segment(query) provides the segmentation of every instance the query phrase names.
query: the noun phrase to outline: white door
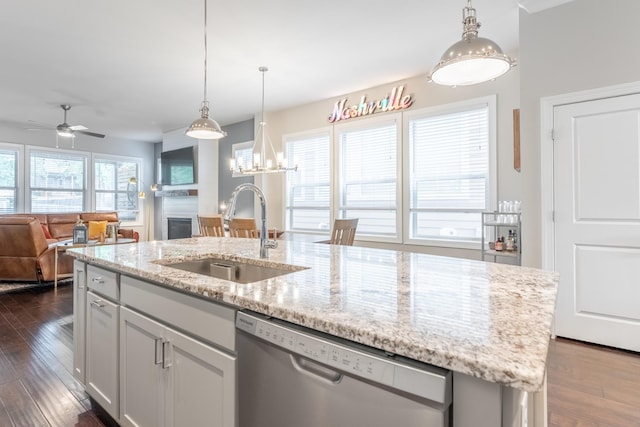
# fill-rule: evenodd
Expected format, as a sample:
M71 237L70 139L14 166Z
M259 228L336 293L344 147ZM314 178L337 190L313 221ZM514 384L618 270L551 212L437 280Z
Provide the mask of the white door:
M556 319L556 335L637 351L640 351L640 95L635 94L554 107L554 163L555 267L560 275Z
M213 348L171 329L167 328L165 336L170 345L169 355L165 355L165 363L168 367L167 372L169 376L169 386L166 391L166 411L167 427L201 426L216 427L233 427L237 426L236 383L236 359Z
M120 424L124 427L164 427L164 376L162 360L162 346L165 327L159 323L121 306L120 313Z

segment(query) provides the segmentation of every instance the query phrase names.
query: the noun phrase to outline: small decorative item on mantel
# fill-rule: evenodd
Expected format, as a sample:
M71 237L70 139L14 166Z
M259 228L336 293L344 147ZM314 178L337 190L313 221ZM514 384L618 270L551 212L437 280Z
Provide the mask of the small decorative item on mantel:
M77 221L74 227L73 232L73 244L87 244L87 227L83 223L78 215Z

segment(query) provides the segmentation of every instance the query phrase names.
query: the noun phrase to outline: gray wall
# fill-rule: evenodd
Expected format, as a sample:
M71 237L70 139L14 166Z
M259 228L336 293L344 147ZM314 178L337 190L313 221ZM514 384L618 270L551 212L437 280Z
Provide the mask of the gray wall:
M253 176L233 177L229 168L229 161L232 157L231 152L233 144L254 140L254 119L244 121L222 127L227 132L227 136L219 141L219 158L218 173L219 179L218 186L219 202L228 201L234 189L239 185L246 182L253 183L254 179ZM239 195L237 203L236 217L254 217L254 193L245 191Z
M640 3L636 0L617 0L606 2L599 0L578 0L531 15L521 11L520 20L520 53L519 64L521 80L521 147L522 153L523 265L540 267L542 263L541 211L540 114L540 98L545 97L638 81L640 77L640 61L636 39L633 35L640 12Z

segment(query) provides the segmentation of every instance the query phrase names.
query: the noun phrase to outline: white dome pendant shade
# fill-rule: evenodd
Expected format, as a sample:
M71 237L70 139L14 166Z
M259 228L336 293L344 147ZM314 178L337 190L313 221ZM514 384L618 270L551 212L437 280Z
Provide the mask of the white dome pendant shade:
M463 32L462 39L448 48L429 76L430 81L438 84L452 86L463 86L476 84L494 79L506 73L515 65L515 60L504 54L501 48L494 42L485 38L478 37L478 29L481 24L477 22L475 9L471 5L471 0L468 0L467 6L463 10Z
M187 136L199 139L219 139L226 136L226 132L222 130L217 122L209 117L209 104L207 100L207 0L204 0L204 99L200 110L201 114L201 117L193 121L185 133Z

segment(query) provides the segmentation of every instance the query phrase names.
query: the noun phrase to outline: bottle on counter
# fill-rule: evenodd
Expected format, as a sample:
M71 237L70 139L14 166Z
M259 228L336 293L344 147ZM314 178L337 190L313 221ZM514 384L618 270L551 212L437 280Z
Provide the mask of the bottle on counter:
M498 251L503 251L504 249L504 237L501 236L500 238L499 236L495 243L495 250Z
M509 230L508 236L506 241L504 249L507 251L512 252L515 250L514 239L514 235L513 230Z

